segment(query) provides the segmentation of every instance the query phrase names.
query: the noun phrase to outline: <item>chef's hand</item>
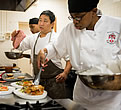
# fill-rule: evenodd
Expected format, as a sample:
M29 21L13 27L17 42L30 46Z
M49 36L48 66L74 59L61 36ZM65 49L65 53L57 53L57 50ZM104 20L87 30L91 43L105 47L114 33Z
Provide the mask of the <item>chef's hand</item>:
M18 31L14 30L11 34L11 40L14 41L15 39L15 37L18 33Z
M13 41L13 47L14 47L14 49L17 49L19 47L19 44L15 44L16 38L20 31L21 32L21 36L25 37L26 35L23 33L23 31L21 32L21 30L15 30L11 33L11 41ZM17 45L16 47L15 45ZM15 44L15 45L14 44Z
M64 72L62 73L60 73L60 74L56 76L56 82L60 82L60 83L64 82L67 78L67 74Z
M15 36L16 36L18 32L15 30L11 33L11 41L13 41L13 46L15 41Z
M47 53L47 49L45 47L44 49L39 51L37 59L38 64L38 68L40 68L40 66L44 67L48 66L46 64L48 61L48 59L45 59L46 55L45 57L45 53Z

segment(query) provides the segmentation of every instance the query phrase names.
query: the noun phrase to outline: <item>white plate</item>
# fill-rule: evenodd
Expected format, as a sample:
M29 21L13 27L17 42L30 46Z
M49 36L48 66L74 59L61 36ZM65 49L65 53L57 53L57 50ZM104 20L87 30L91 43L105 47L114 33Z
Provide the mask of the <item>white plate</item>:
M42 99L46 97L47 96L47 92L45 90L44 93L41 95L29 95L25 93L23 93L19 90L21 89L16 89L15 91L14 89L14 94L15 94L20 97L26 99Z
M16 88L22 88L23 86L16 84L18 82L14 82L10 84L12 86Z
M0 91L0 95L5 95L10 94L16 89L10 86L8 86L8 91Z

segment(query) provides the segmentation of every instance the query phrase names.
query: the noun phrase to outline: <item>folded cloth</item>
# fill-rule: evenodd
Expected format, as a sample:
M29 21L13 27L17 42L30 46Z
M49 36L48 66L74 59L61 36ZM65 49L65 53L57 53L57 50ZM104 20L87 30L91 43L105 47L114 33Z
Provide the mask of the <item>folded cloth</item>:
M12 36L11 40L13 41L13 45L14 49L18 48L18 47L21 42L26 36L22 30L18 30L17 32L16 30L12 32L11 35Z

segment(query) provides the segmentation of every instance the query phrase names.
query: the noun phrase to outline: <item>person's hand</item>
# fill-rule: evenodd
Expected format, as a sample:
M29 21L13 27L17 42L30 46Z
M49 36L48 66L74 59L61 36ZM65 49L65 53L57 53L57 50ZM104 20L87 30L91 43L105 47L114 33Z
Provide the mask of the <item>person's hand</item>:
M60 73L60 74L56 76L56 82L60 82L60 83L64 82L67 78L67 74L64 72L62 73Z
M38 68L40 68L40 66L44 67L48 66L46 64L48 61L48 59L46 59L47 54L46 56L47 52L47 49L45 47L44 49L39 51L37 59L38 64ZM46 54L45 55L45 53L46 53Z
M18 32L15 30L11 33L11 40L14 41L14 37L16 36Z
M11 41L13 41L13 46L14 44L16 35L18 34L18 31L14 30L11 34Z
M17 49L19 46L22 40L26 37L25 33L21 30L16 30L18 31L14 30L11 34L11 38L12 36L11 40L13 41L13 45L14 49Z

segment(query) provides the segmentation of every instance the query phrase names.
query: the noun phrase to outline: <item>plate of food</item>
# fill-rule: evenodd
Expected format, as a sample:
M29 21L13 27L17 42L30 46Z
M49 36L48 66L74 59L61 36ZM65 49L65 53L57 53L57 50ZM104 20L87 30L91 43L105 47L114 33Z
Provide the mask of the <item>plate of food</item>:
M43 86L41 85L35 86L37 85L33 85L29 86L24 86L20 89L21 88L14 90L14 94L15 94L19 97L26 99L31 99L34 100L32 99L36 100L45 98L47 95L47 91L45 91Z
M10 86L6 86L2 84L0 84L0 95L4 95L11 94L15 89L15 88Z
M32 85L33 81L32 83L32 80L21 80L23 81L12 82L10 85L16 88L21 88L26 85L27 86L28 85Z

